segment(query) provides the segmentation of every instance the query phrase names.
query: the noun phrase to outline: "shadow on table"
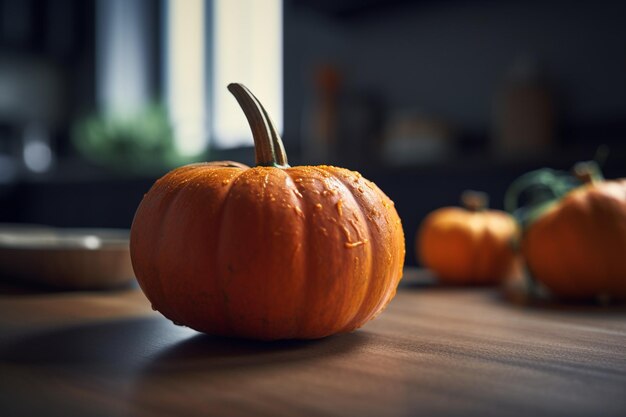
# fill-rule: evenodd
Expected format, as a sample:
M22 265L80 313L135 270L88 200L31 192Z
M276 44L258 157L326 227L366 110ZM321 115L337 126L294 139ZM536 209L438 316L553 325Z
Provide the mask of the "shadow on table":
M368 334L356 331L351 333L332 336L317 340L297 340L264 342L238 339L223 338L200 334L180 342L169 348L165 349L152 359L143 372L152 374L169 374L193 372L205 372L213 370L273 366L282 363L311 360L317 358L345 354L367 343L369 338Z
M140 368L150 372L171 372L186 371L190 369L206 371L216 368L227 368L259 366L288 361L304 361L318 357L344 353L367 342L367 335L357 332L311 341L289 341L263 342L216 337L200 334L190 329L174 325L163 317L146 317L142 318L121 319L73 326L19 335L10 342L0 342L0 362L34 365L58 366L71 370L75 368L81 370L100 367L125 372Z
M259 400L275 398L286 395L284 391L285 384L299 384L289 378L304 369L311 370L335 357L347 357L372 342L372 335L366 332L356 331L351 333L332 336L323 339L306 341L285 341L263 342L218 338L199 334L163 350L151 359L139 373L133 384L131 398L131 409L139 415L163 414L168 415L205 416L208 409L211 415L253 415L258 413Z
M132 281L108 288L80 288L60 287L34 281L30 281L17 277L0 275L0 295L20 296L25 295L35 295L85 291L96 292L101 292L108 293L127 290L133 288L138 288L137 282L133 279Z
M12 342L0 344L0 361L29 365L46 365L51 366L58 365L66 368L96 366L107 366L120 367L132 364L152 350L160 333L169 331L165 328L169 323L157 317L139 317L135 318L98 321L89 324L71 325L58 328L47 329L18 335Z

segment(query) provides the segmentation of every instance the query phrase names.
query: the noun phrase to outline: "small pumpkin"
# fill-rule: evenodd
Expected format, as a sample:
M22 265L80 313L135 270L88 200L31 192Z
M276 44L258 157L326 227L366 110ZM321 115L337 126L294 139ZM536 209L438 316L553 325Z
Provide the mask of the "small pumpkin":
M528 221L521 243L521 250L529 271L533 278L547 287L551 294L564 299L584 299L603 298L626 299L626 179L605 181L594 163L580 163L575 168L575 174L583 184L568 191L561 197L542 205L541 211Z
M487 194L467 191L462 194L463 207L446 207L438 209L428 215L422 223L416 237L417 256L423 265L430 269L442 283L458 285L486 285L499 283L509 275L514 267L515 257L512 242L518 231L513 217L502 211L487 209Z
M381 312L393 297L402 274L405 251L403 229L393 203L377 186L356 172L330 166L289 166L281 139L262 104L242 84L229 84L229 88L241 106L251 126L256 150L256 168L230 162L192 164L174 170L157 180L139 205L132 225L130 243L133 267L140 286L154 308L176 323L210 334L267 340L282 339L313 339L356 329Z

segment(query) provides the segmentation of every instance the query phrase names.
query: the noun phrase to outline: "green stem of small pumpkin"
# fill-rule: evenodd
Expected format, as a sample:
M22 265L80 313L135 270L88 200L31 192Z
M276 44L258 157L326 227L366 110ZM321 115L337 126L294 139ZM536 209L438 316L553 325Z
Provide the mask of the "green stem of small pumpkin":
M565 186L565 177L568 174L546 168L541 169L529 172L519 177L510 185L505 194L504 209L513 215L519 207L519 199L522 193L531 187L536 186L540 186L542 190L545 190L552 194L554 200L558 199L573 187Z
M504 203L506 211L513 215L524 230L526 229L545 212L571 190L579 186L580 182L570 174L566 172L554 170L547 168L541 169L529 172L519 177L510 185L505 194L505 198ZM520 198L525 192L530 198L526 205L520 206Z
M243 84L237 83L232 83L228 85L228 90L234 95L245 114L251 128L255 145L255 161L257 166L271 166L281 168L285 168L289 167L284 147L282 141L274 124L265 109L260 102Z

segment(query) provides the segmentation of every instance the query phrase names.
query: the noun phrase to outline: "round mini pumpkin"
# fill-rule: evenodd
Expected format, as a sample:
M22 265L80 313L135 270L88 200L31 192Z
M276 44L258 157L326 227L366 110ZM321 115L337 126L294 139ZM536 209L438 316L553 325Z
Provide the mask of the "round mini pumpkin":
M416 237L417 256L423 265L430 269L442 283L457 285L482 285L497 284L506 278L514 268L515 258L512 242L517 233L517 227L513 217L504 212L486 209L487 198L484 193L466 191L462 196L464 207L444 207L430 213L422 223Z
M527 227L523 236L521 248L527 265L532 277L546 286L552 294L564 299L590 299L598 297L605 297L626 300L626 179L606 181L591 172L589 163L582 163L577 166L579 176L586 184L570 191L560 200L551 205Z
M154 308L176 323L210 334L267 340L284 339L311 339L354 330L381 312L393 297L402 274L405 251L403 229L393 203L377 186L356 172L330 166L309 166L289 167L280 137L261 103L241 83L227 86L244 110L252 129L255 145L257 166L253 168L230 162L192 164L171 171L155 183L139 205L132 225L130 246L133 265L139 284Z

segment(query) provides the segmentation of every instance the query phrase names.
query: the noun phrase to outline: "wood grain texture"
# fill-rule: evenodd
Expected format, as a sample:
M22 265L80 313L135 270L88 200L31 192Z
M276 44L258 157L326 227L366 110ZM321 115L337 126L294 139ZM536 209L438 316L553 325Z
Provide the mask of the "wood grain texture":
M107 293L0 294L0 414L4 417L40 415L53 416L201 416L279 416L302 415L327 416L489 416L626 415L626 312L624 308L557 306L525 307L507 303L496 290L439 288L406 279L394 300L383 314L356 332L315 341L259 343L209 337L175 325L153 311L138 289Z

